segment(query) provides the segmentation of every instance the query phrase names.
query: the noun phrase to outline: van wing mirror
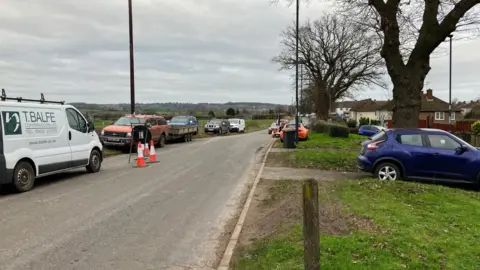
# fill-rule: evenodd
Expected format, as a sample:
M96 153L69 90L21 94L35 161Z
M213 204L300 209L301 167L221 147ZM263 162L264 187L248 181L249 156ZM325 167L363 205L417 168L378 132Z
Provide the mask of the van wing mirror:
M94 122L88 122L88 131L89 133L95 131Z

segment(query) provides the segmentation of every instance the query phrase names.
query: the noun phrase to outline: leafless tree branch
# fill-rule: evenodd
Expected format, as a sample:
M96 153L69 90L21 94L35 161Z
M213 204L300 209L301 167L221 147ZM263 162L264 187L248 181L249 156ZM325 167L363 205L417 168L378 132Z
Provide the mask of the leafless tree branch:
M385 87L385 83L382 79L384 65L379 53L380 47L377 41L377 36L364 27L352 23L346 18L331 14L326 14L313 22L307 21L299 30L299 57L303 63L308 75L316 86L314 100L317 113L320 117L327 117L330 104L336 100L347 97L356 91L360 91L363 87L376 86ZM294 24L281 32L283 51L271 61L281 64L281 69L291 69L295 67L296 30Z

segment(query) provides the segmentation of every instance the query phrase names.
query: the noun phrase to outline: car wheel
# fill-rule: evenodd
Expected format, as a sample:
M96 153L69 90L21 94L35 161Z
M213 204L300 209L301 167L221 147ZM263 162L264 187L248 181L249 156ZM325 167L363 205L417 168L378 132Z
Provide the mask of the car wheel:
M33 188L35 180L35 175L34 170L31 164L30 163L25 161L21 161L15 166L13 178L13 186L17 192L25 192L30 190Z
M162 134L159 139L159 140L158 144L159 148L163 148L164 147L166 143L166 139L165 134Z
M92 173L94 173L100 171L101 167L101 156L98 150L92 150L89 161L89 163L86 167L87 172Z
M385 162L378 165L375 170L375 176L380 180L386 180L391 181L400 180L401 178L401 172L398 166L392 163L388 162Z

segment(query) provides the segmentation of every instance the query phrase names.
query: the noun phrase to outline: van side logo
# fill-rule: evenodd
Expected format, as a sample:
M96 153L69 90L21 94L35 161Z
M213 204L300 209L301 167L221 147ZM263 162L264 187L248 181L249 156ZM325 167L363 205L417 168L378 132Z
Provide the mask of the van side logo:
M5 135L17 135L22 134L22 132L20 116L19 112L13 111L3 111L2 114L3 123L3 127L5 132Z

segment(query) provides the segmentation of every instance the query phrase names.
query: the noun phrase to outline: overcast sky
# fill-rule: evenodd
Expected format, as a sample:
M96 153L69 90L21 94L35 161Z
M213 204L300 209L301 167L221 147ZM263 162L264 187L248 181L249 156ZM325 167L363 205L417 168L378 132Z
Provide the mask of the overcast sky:
M133 0L134 12L135 61L137 102L209 102L254 101L289 104L293 95L288 72L278 72L278 67L269 60L280 52L279 33L295 19L295 8L284 5L270 5L268 0ZM48 99L102 103L130 103L128 36L128 11L127 0L0 0L0 88L7 88L7 95L29 97L38 97L42 91ZM453 96L462 99L478 98L478 71L480 40L472 41L454 41L453 64ZM435 95L448 101L448 54L433 59L432 68L427 80ZM301 18L314 18L324 8L317 3L302 7ZM384 90L365 90L362 96L383 99L392 96Z

